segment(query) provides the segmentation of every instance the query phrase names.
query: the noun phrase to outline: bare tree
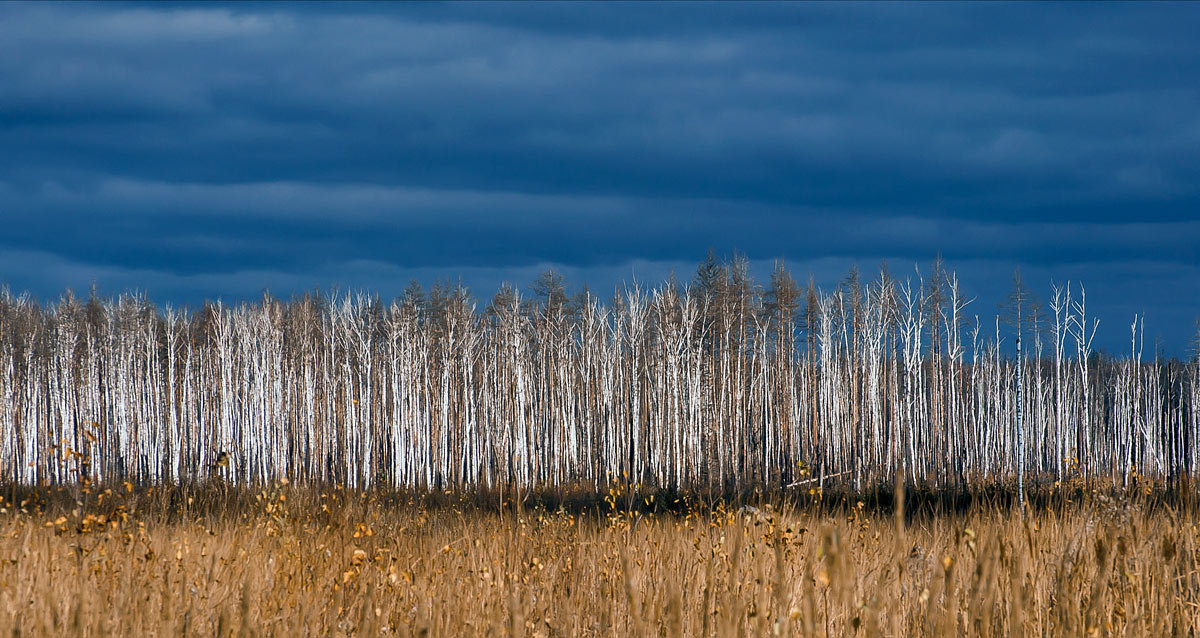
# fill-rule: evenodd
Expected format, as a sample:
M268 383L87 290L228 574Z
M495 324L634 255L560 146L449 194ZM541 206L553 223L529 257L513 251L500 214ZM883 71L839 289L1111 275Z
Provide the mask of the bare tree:
M868 283L857 272L826 293L811 281L803 293L779 261L765 289L755 284L744 256L720 262L710 254L690 285L629 286L604 304L585 291L572 298L561 275L540 276L531 303L505 284L480 311L464 285L438 282L427 293L414 283L390 303L365 294L304 294L285 302L266 295L254 303L209 303L196 310L157 308L142 296L63 298L47 305L0 289L0 472L12 483L133 480L147 483L225 480L255 485L285 477L298 482L422 489L496 490L501 500L520 501L531 490L629 481L672 489L774 487L810 480L794 472L813 473L814 490L834 482L867 490L899 480L940 489L963 489L969 481L1025 483L1027 475L1137 480L1137 475L1174 479L1196 471L1200 425L1200 361L1142 360L1142 317L1133 320L1129 355L1119 360L1093 351L1099 323L1087 314L1085 291L1069 285L1051 288L1047 359L1042 359L1039 303L1018 275L1001 311L1022 346L1015 358L1005 353L999 317L968 317L957 277L943 267L897 280L885 271Z
M1024 472L1026 455L1024 425L1023 418L1025 413L1024 398L1024 371L1025 365L1022 353L1022 337L1031 322L1039 316L1040 302L1024 284L1019 267L1014 270L1012 287L1001 307L1003 320L1015 330L1016 338L1016 372L1017 384L1015 413L1017 436L1015 453L1016 457L1018 488L1018 498L1020 505L1024 507Z

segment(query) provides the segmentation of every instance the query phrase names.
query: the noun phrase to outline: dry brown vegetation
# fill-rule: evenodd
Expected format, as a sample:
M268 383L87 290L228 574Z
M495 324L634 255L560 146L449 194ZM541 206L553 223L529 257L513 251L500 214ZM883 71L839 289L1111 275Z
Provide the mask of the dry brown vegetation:
M439 501L341 490L319 491L277 485L256 491L215 488L194 492L163 488L6 491L0 523L0 632L27 635L411 635L640 636L823 635L1193 635L1200 618L1195 508L1144 497L1117 500L1087 491L1052 494L1025 517L1009 506L981 503L955 509L925 502L896 517L887 506L832 499L744 506L694 503L613 490L605 501L559 509L489 510L481 503L443 495Z

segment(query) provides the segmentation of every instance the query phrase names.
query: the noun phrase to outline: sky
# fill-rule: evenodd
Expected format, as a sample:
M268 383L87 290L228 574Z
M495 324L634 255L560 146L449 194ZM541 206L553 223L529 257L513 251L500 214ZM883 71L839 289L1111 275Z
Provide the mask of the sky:
M1102 318L1097 345L1127 353L1133 315L1145 316L1147 351L1157 339L1166 353L1189 353L1200 299L1200 4L678 4L0 4L0 9L0 282L49 300L65 289L140 290L158 303L191 304L334 288L397 295L410 280L460 279L485 301L504 280L525 288L548 266L595 290L690 276L708 249L744 254L762 279L781 257L797 278L832 288L852 265L916 278L940 254L975 300L967 310L990 322L1017 266L1036 293L1046 299L1052 282L1086 285L1089 314Z

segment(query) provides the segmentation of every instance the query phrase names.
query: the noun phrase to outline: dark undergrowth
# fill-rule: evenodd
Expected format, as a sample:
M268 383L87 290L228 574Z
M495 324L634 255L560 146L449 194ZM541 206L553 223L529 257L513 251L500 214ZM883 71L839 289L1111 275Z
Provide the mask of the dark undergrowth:
M864 491L840 484L800 488L733 490L667 490L632 484L613 484L599 492L592 484L528 492L477 489L456 491L351 489L336 485L297 485L284 482L256 486L234 485L213 479L205 483L166 485L136 485L131 483L42 486L0 484L0 514L62 514L78 520L88 514L164 523L242 519L272 503L291 518L317 523L350 518L362 511L419 510L431 513L483 513L562 512L599 519L610 515L699 514L744 510L748 512L799 511L817 515L841 515L851 511L867 516L894 517L901 497L903 515L908 522L963 515L982 510L1019 511L1016 485L995 483L961 490L941 490L881 485ZM1064 512L1087 508L1162 510L1185 515L1200 515L1198 485L1186 480L1164 481L1141 479L1126 485L1106 480L1032 480L1025 489L1025 509L1032 512Z

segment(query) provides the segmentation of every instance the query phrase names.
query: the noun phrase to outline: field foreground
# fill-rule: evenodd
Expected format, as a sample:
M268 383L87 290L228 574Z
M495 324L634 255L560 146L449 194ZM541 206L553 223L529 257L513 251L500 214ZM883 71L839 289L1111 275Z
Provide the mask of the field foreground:
M637 513L615 491L606 502L568 512L535 508L499 513L448 499L436 505L344 491L319 492L279 486L252 493L211 490L193 495L126 489L6 494L0 514L0 631L7 635L520 635L524 636L957 635L1194 635L1200 620L1196 514L1147 503L1119 504L1101 496L1033 511L1024 518L1014 509L975 506L960 512L909 514L908 520L855 503L816 506L696 507L672 502L670 512L658 512L647 497Z

